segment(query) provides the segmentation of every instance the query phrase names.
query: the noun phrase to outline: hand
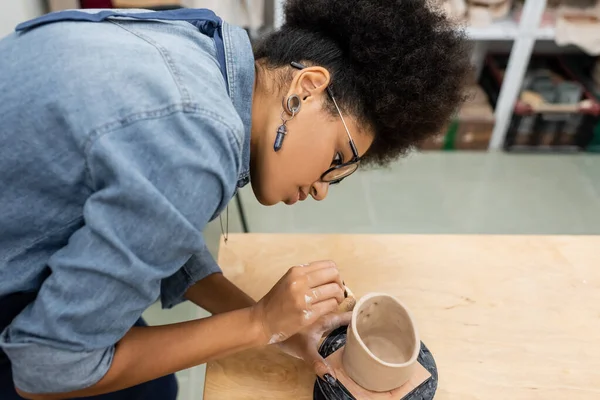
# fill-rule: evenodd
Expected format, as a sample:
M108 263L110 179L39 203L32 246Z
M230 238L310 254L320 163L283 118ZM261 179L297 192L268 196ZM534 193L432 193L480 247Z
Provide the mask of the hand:
M305 361L315 372L318 376L327 380L336 379L336 375L334 371L324 358L319 354L318 350L319 342L324 334L328 333L340 327L349 325L352 317L352 311L341 314L330 314L322 317L314 324L304 329L284 342L278 344L281 350L287 354ZM327 373L333 378L327 378Z
M295 334L305 327L312 325L323 316L328 314L335 310L344 299L344 291L337 267L332 261L318 261L305 266L292 267L267 294L253 308L253 313L257 321L261 323L264 335L265 343L272 344L282 342Z

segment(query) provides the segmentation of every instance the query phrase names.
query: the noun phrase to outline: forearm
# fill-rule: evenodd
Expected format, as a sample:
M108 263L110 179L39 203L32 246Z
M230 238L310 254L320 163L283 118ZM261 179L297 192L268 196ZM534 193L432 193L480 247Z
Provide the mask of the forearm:
M206 310L213 314L218 314L252 306L256 303L255 301L230 281L223 275L223 274L217 273L205 278L193 285L186 293L186 298Z
M267 344L261 323L255 319L250 308L246 308L208 318L169 325L152 327L133 327L117 345L114 357L109 371L98 383L89 388L70 393L53 395L33 395L20 392L23 397L36 400L54 400L92 396L112 392L145 382L246 349ZM239 335L239 331L244 331L245 335Z

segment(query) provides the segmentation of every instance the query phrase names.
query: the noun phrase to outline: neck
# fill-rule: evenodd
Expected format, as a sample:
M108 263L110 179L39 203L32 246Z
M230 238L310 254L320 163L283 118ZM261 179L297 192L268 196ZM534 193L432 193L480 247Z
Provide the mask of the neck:
M265 67L260 61L255 61L255 78L253 94L252 111L251 148L251 159L258 153L257 150L265 140L269 140L270 134L268 131L268 122L272 117L271 113L277 110L277 91L274 84L275 80L274 72Z

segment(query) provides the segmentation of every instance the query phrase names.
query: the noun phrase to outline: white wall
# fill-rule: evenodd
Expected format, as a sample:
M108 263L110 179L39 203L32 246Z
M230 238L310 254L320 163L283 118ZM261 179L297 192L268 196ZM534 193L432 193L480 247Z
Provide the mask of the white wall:
M46 2L43 0L0 0L0 37L3 37L13 31L15 26L19 23L38 16L44 14L46 9Z

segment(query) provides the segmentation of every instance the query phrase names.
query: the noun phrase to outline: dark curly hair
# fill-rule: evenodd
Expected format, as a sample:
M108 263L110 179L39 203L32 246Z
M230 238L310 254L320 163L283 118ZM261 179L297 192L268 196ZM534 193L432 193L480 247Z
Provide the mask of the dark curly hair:
M463 31L458 29L441 11L430 6L431 0L288 0L285 9L285 23L281 28L262 39L255 47L255 58L270 68L284 67L295 61L327 68L332 77L331 87L341 109L372 129L375 135L373 144L364 157L364 163L384 165L402 155L419 143L442 129L464 98L463 88L470 74L470 47ZM325 104L332 114L336 114L333 104Z

